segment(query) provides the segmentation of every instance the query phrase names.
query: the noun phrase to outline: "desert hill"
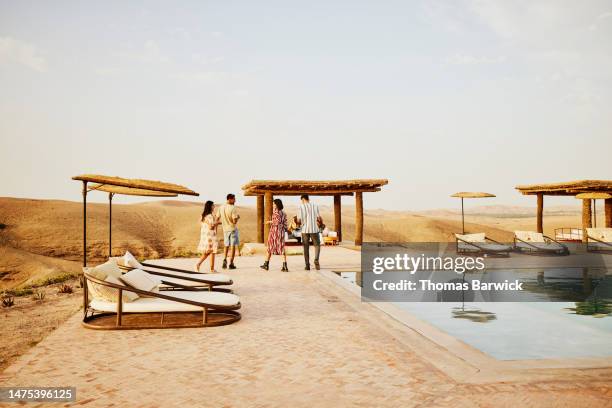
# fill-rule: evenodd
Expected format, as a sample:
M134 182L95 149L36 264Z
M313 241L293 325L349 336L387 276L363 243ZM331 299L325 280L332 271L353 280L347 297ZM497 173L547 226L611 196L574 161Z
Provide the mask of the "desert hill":
M0 198L0 289L16 287L59 274L79 271L82 257L82 203L73 201ZM199 218L202 204L175 200L165 200L132 204L113 203L113 252L120 255L127 249L142 258L194 256L199 238ZM374 209L365 211L364 241L410 242L453 241L453 233L461 231L460 213L454 210L434 210L419 213ZM534 209L497 206L492 208L482 207L473 209L466 214L466 230L471 231L484 231L492 238L503 241L511 240L513 229L534 229ZM108 204L90 203L88 207L88 254L92 263L104 260L108 253ZM545 215L546 232L550 234L556 226L580 226L580 212L571 208L558 209L550 208ZM254 242L256 235L255 226L256 208L238 206L242 218L239 224L242 242ZM351 241L354 235L354 207L344 205L342 214L344 239ZM333 215L331 206L321 206L322 215L329 226L333 229ZM286 206L287 213L293 216L296 207Z

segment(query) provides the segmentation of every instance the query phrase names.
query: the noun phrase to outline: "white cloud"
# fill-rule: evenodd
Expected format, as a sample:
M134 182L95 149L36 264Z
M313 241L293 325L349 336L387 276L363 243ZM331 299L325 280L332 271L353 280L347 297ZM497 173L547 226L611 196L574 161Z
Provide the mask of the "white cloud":
M221 71L198 71L196 72L185 72L173 73L169 75L170 78L178 80L186 81L190 81L202 84L209 84L218 83L225 80L229 78L229 73Z
M170 61L170 58L164 54L161 50L159 46L156 41L151 40L146 41L141 49L133 51L120 53L120 55L146 64L155 64L166 63Z
M211 35L216 38L219 38L223 36L223 32L217 31L213 32L212 31Z
M599 15L596 19L594 23L589 26L590 31L594 31L598 29L602 21L604 21L608 19L612 19L612 11L610 12L606 12Z
M236 96L240 96L242 97L247 96L249 95L249 91L245 89L237 89L232 91L232 94Z
M451 65L481 65L500 64L506 61L506 56L487 57L489 56L480 56L464 55L458 54L460 55L455 55L446 59L446 64Z
M47 63L45 58L41 54L39 50L34 45L9 37L0 37L0 64L5 63L15 63L39 72L45 72L47 69Z

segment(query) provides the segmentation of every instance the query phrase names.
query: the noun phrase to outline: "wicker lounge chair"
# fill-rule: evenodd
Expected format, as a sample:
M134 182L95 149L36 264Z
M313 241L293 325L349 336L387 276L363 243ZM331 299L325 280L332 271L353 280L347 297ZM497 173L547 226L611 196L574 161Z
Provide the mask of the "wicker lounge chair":
M91 271L85 271L84 275L85 283L85 301L86 309L83 321L85 327L95 329L143 329L166 328L202 327L226 325L240 320L241 316L237 311L241 306L239 297L234 294L203 291L182 291L170 292L148 291L134 288L112 277L101 279L92 275ZM106 297L99 295L104 292L108 293ZM94 293L90 301L90 291Z
M159 265L138 262L132 254L127 251L124 257L112 258L116 261L118 266L125 271L129 271L133 269L140 269L146 272L161 278L163 285L160 287L165 290L193 290L198 288L202 288L213 291L225 292L232 293L231 289L221 287L232 285L233 281L229 275L213 273L198 273L191 271Z
M457 249L457 253L464 253L485 254L495 256L508 256L513 249L510 245L503 244L487 237L485 233L474 233L472 234L455 234Z
M587 228L587 251L596 252L608 252L612 253L612 228Z
M569 250L567 246L541 233L530 231L515 231L514 244L514 248L522 253L538 255L569 255Z

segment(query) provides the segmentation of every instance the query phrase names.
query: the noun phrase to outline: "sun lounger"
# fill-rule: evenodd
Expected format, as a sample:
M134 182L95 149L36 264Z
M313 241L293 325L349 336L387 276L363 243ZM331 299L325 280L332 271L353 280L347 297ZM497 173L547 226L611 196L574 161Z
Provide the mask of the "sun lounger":
M229 275L213 273L198 273L191 271L159 265L139 262L131 253L127 252L124 257L113 258L121 269L128 271L134 269L140 269L153 275L159 276L163 284L162 289L169 290L182 290L186 289L190 290L202 288L214 291L227 292L231 293L231 289L219 287L224 286L232 285L233 281Z
M508 256L513 247L501 243L486 237L486 233L475 233L473 234L455 234L458 253L475 253L492 255L497 256Z
M540 233L531 231L515 231L514 244L515 249L523 253L542 255L569 255L569 250L567 246L555 240Z
M587 251L602 252L612 252L612 228L587 228Z
M83 322L84 327L99 329L128 329L202 327L225 325L238 321L241 316L237 311L241 306L239 296L227 293L200 291L190 291L160 292L154 289L148 290L139 289L128 285L113 276L106 276L103 280L99 274L95 274L87 267L84 275L86 285L85 302L87 308Z

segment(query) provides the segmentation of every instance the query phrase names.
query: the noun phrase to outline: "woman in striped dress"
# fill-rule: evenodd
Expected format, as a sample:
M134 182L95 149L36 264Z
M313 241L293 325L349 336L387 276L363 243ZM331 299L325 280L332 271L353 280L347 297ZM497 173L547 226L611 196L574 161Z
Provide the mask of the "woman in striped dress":
M272 255L283 255L284 260L281 271L288 272L287 262L285 248L285 232L287 228L287 218L285 213L283 210L283 202L279 199L275 199L273 202L274 204L272 220L268 221L271 225L268 237L267 246L267 256L265 261L261 268L265 270L269 270L269 262Z

